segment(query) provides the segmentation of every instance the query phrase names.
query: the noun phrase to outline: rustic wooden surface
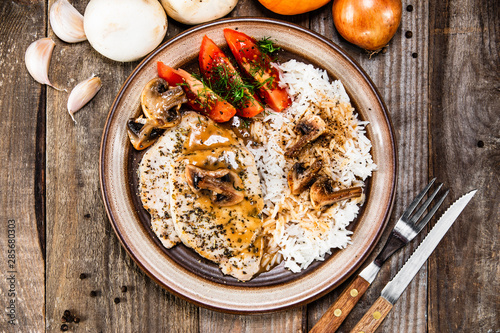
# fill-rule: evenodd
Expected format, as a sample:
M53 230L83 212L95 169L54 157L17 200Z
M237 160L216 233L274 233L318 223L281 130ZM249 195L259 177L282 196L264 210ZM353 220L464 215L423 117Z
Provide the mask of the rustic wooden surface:
M66 44L52 33L47 16L52 0L5 0L0 3L0 138L3 148L0 152L2 171L0 175L0 264L2 275L0 282L1 332L60 332L64 310L69 310L81 320L67 325L72 332L308 332L351 280L322 298L303 307L259 316L230 315L199 308L165 291L143 273L128 256L112 230L104 209L99 186L98 159L100 141L108 110L121 85L138 63L120 64L103 58L86 43ZM401 26L386 51L373 57L342 39L333 27L330 4L308 14L286 17L269 12L255 0L241 0L230 16L262 16L283 19L312 29L337 43L363 67L375 83L389 108L397 140L399 169L396 202L389 224L390 228L415 194L430 178L435 177L451 189L447 204L463 193L476 188L479 192L385 319L378 332L500 332L499 206L500 164L500 9L495 0L403 1L403 16ZM26 72L23 53L31 42L47 35L56 41L49 76L53 83L69 90L78 82L95 73L101 77L104 87L88 106L76 114L77 124L73 123L66 111L67 94L38 84ZM339 330L345 332L351 330L378 297L383 286L396 272L414 248L413 244L392 257ZM8 229L11 220L15 221L16 259L15 268L8 268ZM189 27L170 20L166 41ZM15 302L15 325L9 324L10 300ZM83 13L88 0L72 0L75 7ZM405 37L407 30L412 32L412 38ZM389 227L381 238L387 239Z

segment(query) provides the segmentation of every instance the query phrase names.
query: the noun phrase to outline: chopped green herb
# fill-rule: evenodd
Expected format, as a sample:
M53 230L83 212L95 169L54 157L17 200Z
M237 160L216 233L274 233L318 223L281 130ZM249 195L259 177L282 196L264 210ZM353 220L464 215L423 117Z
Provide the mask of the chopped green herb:
M256 86L258 88L265 86L267 86L269 88L273 88L274 78L275 77L270 76L264 81L260 83L257 83Z
M265 37L260 40L257 41L257 44L261 51L262 52L266 54L271 54L277 51L281 50L281 48L274 45L274 44L270 38L271 37Z
M201 81L217 94L234 105L238 108L243 108L250 98L254 93L254 87L250 82L239 77L232 75L229 68L224 64L220 64L213 67L208 74L208 76L215 79L209 80L203 80ZM250 93L246 95L245 90Z

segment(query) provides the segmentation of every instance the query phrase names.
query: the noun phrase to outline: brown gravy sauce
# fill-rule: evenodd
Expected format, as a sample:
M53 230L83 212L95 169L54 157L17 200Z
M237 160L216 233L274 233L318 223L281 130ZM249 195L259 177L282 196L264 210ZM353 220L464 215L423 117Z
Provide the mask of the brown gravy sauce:
M188 163L209 170L230 169L238 173L244 171L245 167L238 159L237 155L241 145L239 140L233 135L250 137L249 133L245 134L244 131L234 132L235 125L227 124L217 124L201 120L192 128L184 145L184 157ZM201 196L197 199L199 204L207 210L215 214L216 223L224 226L226 238L231 247L243 250L242 255L256 247L258 252L262 253L262 238L259 234L262 227L261 211L263 207L263 201L261 197L246 195L244 200L235 205L226 207L219 207L213 204L208 196Z
M238 141L229 133L227 129L211 122L207 124L206 122L200 120L198 124L191 129L188 139L185 143L184 147L186 151L190 151L205 150L222 147L228 147L234 145L238 145Z

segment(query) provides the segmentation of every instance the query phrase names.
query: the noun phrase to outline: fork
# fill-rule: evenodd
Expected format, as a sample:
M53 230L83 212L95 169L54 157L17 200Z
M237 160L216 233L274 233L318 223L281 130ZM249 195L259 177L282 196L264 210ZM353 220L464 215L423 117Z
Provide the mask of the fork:
M381 268L384 262L393 254L407 244L420 232L435 213L444 200L450 190L448 190L438 199L436 203L420 221L420 219L443 185L441 184L434 190L413 215L412 214L437 178L433 178L430 182L415 198L399 219L386 242L383 248L374 261L369 264L351 283L342 293L339 298L325 313L315 325L309 333L331 332L335 332L374 280Z

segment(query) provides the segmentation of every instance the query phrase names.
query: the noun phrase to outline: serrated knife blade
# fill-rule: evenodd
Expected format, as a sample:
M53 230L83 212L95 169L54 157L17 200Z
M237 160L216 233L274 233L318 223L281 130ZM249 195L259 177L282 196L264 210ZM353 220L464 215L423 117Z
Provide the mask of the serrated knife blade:
M382 291L381 295L351 332L364 332L366 333L375 331L390 311L395 303L434 250L460 214L478 190L474 190L457 199L445 212L410 257L404 265Z
M391 280L381 292L381 296L393 304L395 303L420 269L427 260L451 226L475 194L475 190L464 195L452 204L439 219L435 225L413 253L403 267L399 271L395 277Z

